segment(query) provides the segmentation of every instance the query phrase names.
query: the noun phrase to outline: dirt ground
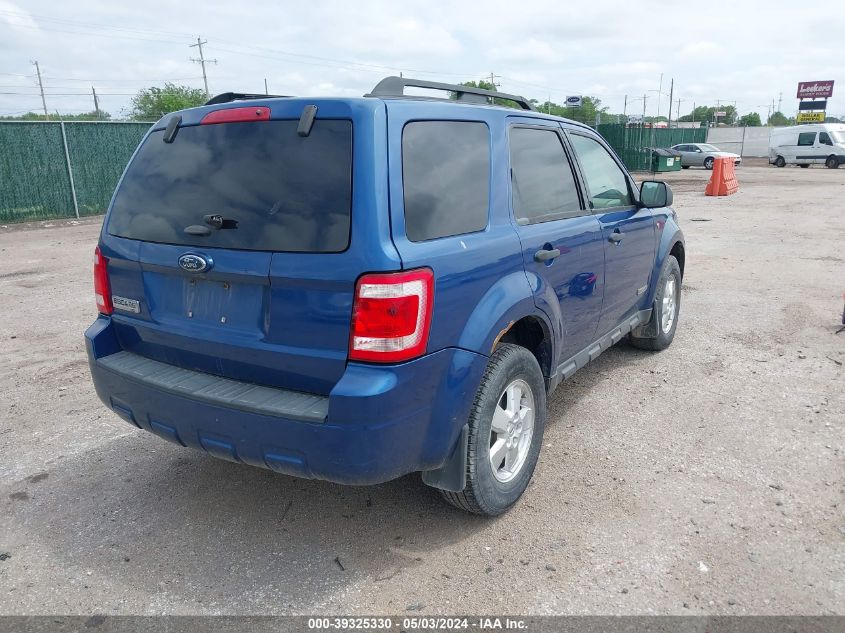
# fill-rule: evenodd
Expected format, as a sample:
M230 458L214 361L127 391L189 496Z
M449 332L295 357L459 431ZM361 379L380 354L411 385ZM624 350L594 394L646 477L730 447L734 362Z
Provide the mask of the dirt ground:
M672 348L654 355L621 343L560 387L553 397L540 464L524 499L505 516L492 520L469 516L447 506L414 475L377 487L355 488L290 478L176 447L121 421L97 400L88 375L82 332L95 316L90 264L100 219L0 229L0 614L283 614L287 613L386 614L483 613L542 614L845 614L845 465L843 459L845 333L837 335L845 287L845 169L777 169L750 163L737 170L742 189L730 198L707 198L702 193L710 172L691 170L668 175L688 246L680 326Z

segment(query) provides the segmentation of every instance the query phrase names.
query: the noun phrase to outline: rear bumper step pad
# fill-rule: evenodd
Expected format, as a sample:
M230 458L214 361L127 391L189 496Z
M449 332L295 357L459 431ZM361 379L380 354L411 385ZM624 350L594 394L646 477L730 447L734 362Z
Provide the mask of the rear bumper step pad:
M171 393L208 403L271 416L312 423L324 423L328 414L329 398L322 396L252 384L185 369L150 359L125 351L98 358L96 362L102 368L139 383Z

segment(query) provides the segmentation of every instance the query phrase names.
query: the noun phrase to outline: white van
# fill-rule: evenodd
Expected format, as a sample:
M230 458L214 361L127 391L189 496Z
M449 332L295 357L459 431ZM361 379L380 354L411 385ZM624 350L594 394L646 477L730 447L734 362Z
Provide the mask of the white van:
M781 167L790 164L796 164L806 168L813 164L824 164L830 168L835 168L845 163L845 124L822 123L820 124L809 124L783 128L774 128L771 133L769 145L769 163Z

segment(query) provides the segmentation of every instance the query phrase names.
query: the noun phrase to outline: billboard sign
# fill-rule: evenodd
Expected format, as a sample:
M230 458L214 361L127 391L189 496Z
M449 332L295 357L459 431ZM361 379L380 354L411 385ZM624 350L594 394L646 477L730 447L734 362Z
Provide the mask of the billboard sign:
M803 111L806 110L825 110L827 102L826 100L810 101L803 101L803 100L799 102L799 110Z
M834 83L833 79L828 81L800 82L798 85L797 98L801 99L808 98L828 98L832 97Z
M582 96L567 96L565 102L566 106L571 107L582 107Z
M804 112L799 112L796 119L797 123L823 123L825 120L825 112Z

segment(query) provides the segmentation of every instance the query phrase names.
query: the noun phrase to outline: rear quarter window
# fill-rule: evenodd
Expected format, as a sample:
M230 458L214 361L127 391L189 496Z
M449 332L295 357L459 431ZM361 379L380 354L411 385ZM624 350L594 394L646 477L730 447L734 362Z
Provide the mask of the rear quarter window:
M814 132L805 132L799 134L798 139L798 146L813 146L815 141L816 133Z
M410 241L417 242L480 231L487 227L490 183L490 147L488 126L482 122L448 121L416 121L405 124L402 137L402 158L406 235Z

